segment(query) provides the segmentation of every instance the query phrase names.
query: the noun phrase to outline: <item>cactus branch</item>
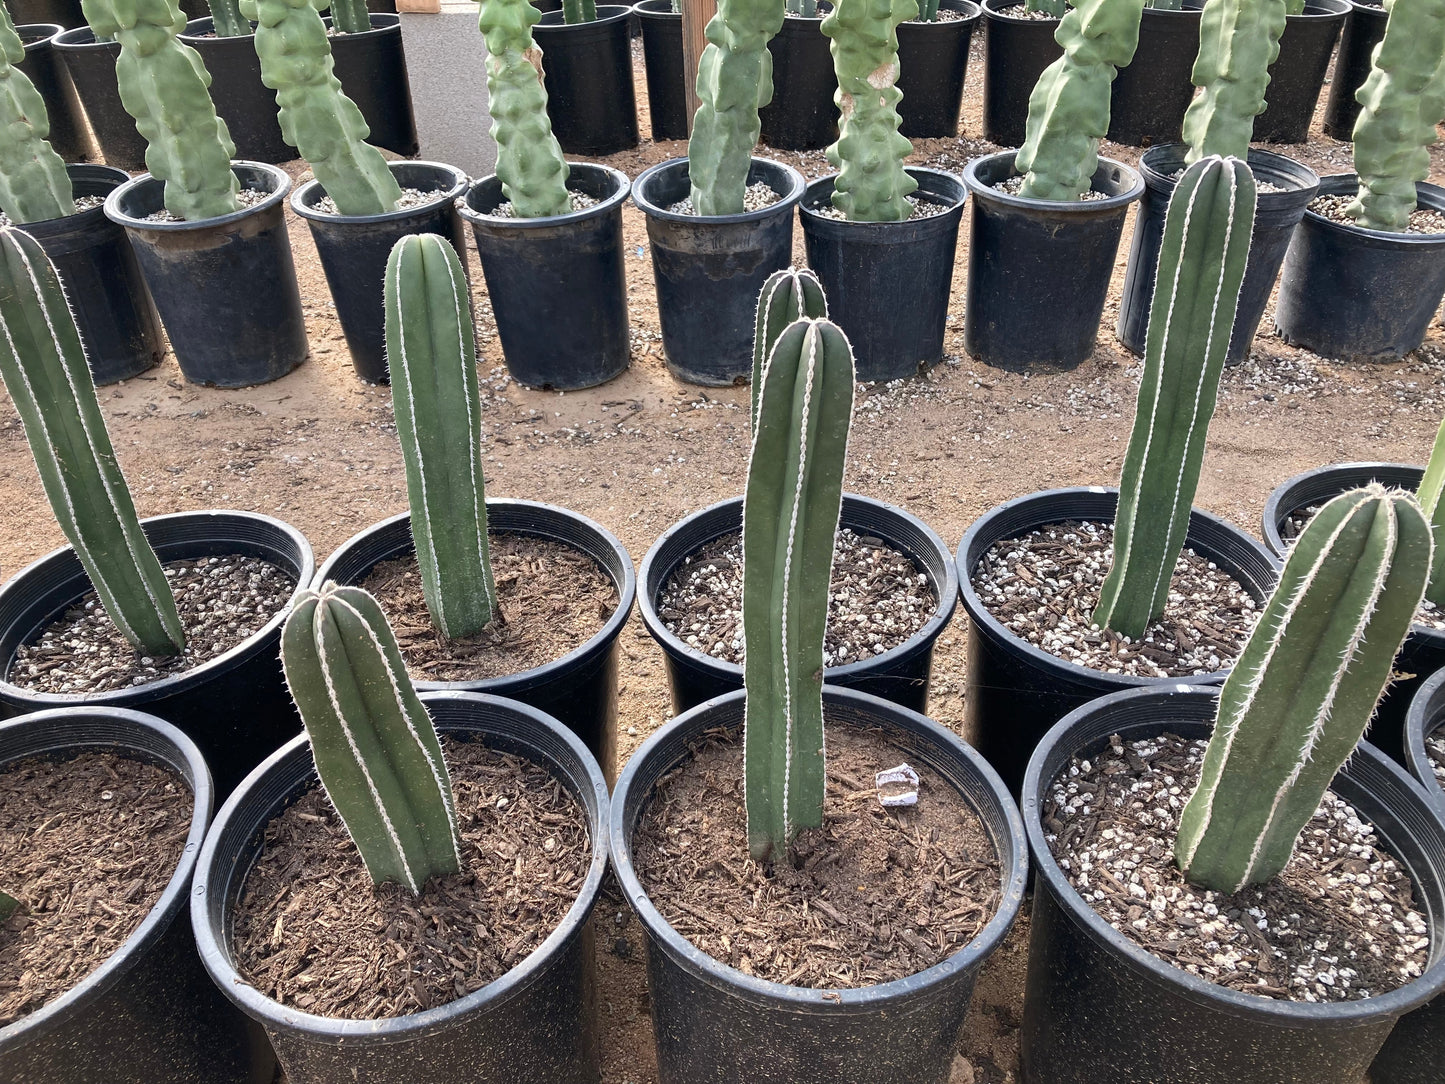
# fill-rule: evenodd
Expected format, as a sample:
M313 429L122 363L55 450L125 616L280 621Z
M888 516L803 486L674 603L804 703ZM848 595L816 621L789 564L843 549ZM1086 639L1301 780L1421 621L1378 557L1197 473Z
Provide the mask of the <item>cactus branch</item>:
M214 32L220 37L235 37L252 33L251 20L242 13L240 0L209 0L209 8L211 12Z
M790 268L775 273L766 281L760 294L757 312L751 390L751 426L756 430L759 398L761 394L765 363L783 330L802 317L827 318L827 304L821 284L811 270Z
M597 19L595 0L563 0L564 23L569 25L593 21Z
M43 98L19 67L25 57L24 47L7 10L0 4L0 207L13 223L23 224L62 217L75 213L71 184L63 161L47 141L49 122Z
M366 32L372 29L369 9L365 0L331 0L330 8L335 28L341 33L350 34Z
M1286 24L1286 0L1207 0L1201 17L1199 50L1192 73L1193 84L1204 89L1189 106L1183 122L1183 135L1190 148L1186 161L1192 163L1211 154L1246 159L1255 117L1266 109L1265 92L1269 82L1268 68L1279 55L1279 40Z

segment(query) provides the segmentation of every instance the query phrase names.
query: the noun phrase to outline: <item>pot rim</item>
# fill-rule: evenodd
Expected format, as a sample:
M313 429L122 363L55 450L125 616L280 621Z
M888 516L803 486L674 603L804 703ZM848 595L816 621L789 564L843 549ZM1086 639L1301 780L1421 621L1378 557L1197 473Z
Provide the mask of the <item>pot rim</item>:
M1246 159L1252 170L1257 166L1274 170L1291 183L1302 179L1291 175L1297 170L1301 170L1313 177L1313 182L1297 183L1281 192L1262 192L1257 196L1260 203L1290 203L1301 193L1314 190L1309 198L1313 199L1322 180L1311 168L1284 154L1251 146ZM1179 178L1163 173L1159 159L1167 153L1173 156L1189 149L1186 143L1175 142L1151 146L1141 154L1139 171L1147 183L1151 182L1172 192ZM1184 164L1181 157L1178 164Z
M398 13L370 12L371 30L352 33L338 32L329 38L334 48L337 41L352 41L369 38L382 33L393 33L400 35L402 24ZM332 15L323 14L323 22L329 30L332 26Z
M204 43L203 47L211 47L215 42L238 41L253 41L256 21L251 19L250 24L254 29L251 33L239 35L220 35L215 32L214 23L214 16L209 15L188 20L185 26L176 37L195 48L198 42Z
M1027 22L1036 23L1041 27L1055 28L1062 18L1032 19L1023 19L1008 13L1008 9L1016 7L1022 8L1027 0L979 0L986 18L1003 19L1018 23L1023 23Z
M438 204L457 199L469 184L469 176L461 169L442 162L413 159L401 159L385 163L394 175L398 168L421 167L451 174L454 179L451 187L426 194L437 197L424 204L375 214L353 215L323 212L305 202L314 195L317 200L325 196L324 186L314 177L298 186L290 193L289 202L292 211L306 220L327 223L377 224L398 221L432 211Z
M605 26L630 17L633 10L633 5L619 4L596 4L597 18L580 23L568 24L561 22L547 22L551 17L564 15L561 9L541 13L542 19L532 27L533 31L540 29L545 33L559 31L568 31ZM602 15L603 11L609 11L608 15Z
M838 227L863 226L876 228L914 226L948 218L961 210L968 198L969 188L960 176L948 171L922 166L905 166L905 172L916 180L945 181L959 186L962 191L960 196L944 205L944 210L933 215L909 218L895 222L857 222L832 217L807 204L814 191L822 191L826 185L830 191L839 174L835 172L826 174L807 183L804 194L797 207L805 225L810 223ZM913 195L937 196L939 193L924 189L922 183Z
M14 29L22 41L24 50L28 53L32 49L52 42L55 37L65 30L60 24L46 23L25 23L16 25ZM26 31L34 32L43 29L48 29L51 33L28 42L24 41Z
M58 49L83 50L109 50L118 53L121 46L115 41L99 41L91 27L87 23L80 26L66 29L49 39ZM60 40L74 36L74 40Z
M79 227L88 227L106 218L103 203L89 208L79 209L72 214L54 218L25 223L16 223L16 228L27 230L37 227L48 227L65 222L73 222ZM82 162L66 163L67 176L74 182L77 178L77 171L95 170L108 172L116 183L112 188L112 192L130 180L130 175L120 168L102 163ZM98 182L101 178L98 174L95 178Z
M1331 19L1342 19L1350 14L1354 6L1351 0L1307 0L1305 10L1299 14L1287 14L1287 22L1294 20L1305 21ZM1321 10L1309 10L1312 8Z
M672 0L638 0L638 2L632 5L632 11L641 17L665 19L676 19L680 21L681 17L681 12L671 10ZM666 5L665 10L649 8L653 4Z
M234 174L238 165L257 170L279 181L277 187L256 203L227 214L203 219L174 222L150 222L130 216L121 209L120 203L122 199L146 185L164 185L162 181L149 172L142 173L114 190L107 196L104 206L107 217L128 229L141 232L170 233L208 229L230 225L251 216L282 208L293 183L285 171L272 164L234 158L230 164Z
M1057 201L1028 198L1000 191L982 182L978 176L979 169L986 165L1007 159L1011 170L1019 150L1010 149L975 158L968 163L963 174L964 183L975 198L998 203L1008 207L1032 209L1047 208L1061 214L1073 212L1095 216L1127 207L1141 197L1145 189L1144 181L1139 171L1117 160L1099 156L1095 174L1110 168L1117 169L1128 186L1124 192L1098 200Z
M1445 685L1445 670L1439 670L1420 684L1406 713L1404 749L1407 767L1415 778L1425 786L1445 814L1445 787L1433 773L1429 756L1424 744L1425 739L1445 728L1445 713L1440 712L1431 702L1438 698L1440 689Z
M761 163L782 170L792 183L790 190L774 203L753 211L745 211L735 214L709 216L678 214L652 202L645 194L647 183L667 171L688 170L688 157L671 158L655 164L639 174L632 184L632 199L646 217L678 223L697 225L736 225L753 223L790 212L802 197L807 184L799 171L783 162L754 155L749 158L752 168Z
M1387 243L1391 246L1413 246L1418 247L1445 246L1445 233L1429 234L1415 234L1376 230L1334 221L1306 207L1303 219L1315 228L1325 229L1364 240ZM1358 178L1354 173L1328 175L1321 177L1319 195L1345 195L1358 192ZM1417 196L1416 209L1427 209L1445 212L1445 188L1419 180L1416 184ZM1424 202L1426 196L1431 197L1433 205Z
M962 19L943 21L938 20L926 21L919 19L909 20L899 24L898 29L909 28L907 32L920 33L930 33L930 28L950 26L956 30L963 26L974 23L981 19L983 11L982 4L976 0L940 0L938 7L942 10L950 10L963 15Z
M592 206L558 215L529 218L505 218L484 214L471 207L469 198L473 192L497 177L496 173L489 174L468 184L456 199L456 211L468 223L491 230L504 231L520 231L553 228L584 221L611 213L626 200L631 191L632 183L623 171L602 163L567 161L569 180L579 171L594 172L612 180L616 187L612 193Z

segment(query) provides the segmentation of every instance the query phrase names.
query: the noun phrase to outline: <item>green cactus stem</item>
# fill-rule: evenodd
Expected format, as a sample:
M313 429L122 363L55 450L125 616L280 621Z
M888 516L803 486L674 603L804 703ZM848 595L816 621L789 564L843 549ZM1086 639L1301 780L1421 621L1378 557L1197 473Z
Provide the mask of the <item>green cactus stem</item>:
M310 740L318 775L375 883L398 882L418 895L429 877L457 872L460 867L455 808L448 771L435 729L408 676L395 638L376 600L363 589L326 582L319 591L303 590L282 631L281 656L286 679Z
M907 220L913 211L906 197L917 188L917 182L904 171L903 161L913 148L909 140L898 132L901 120L896 108L903 95L896 87L899 70L897 25L919 15L918 0L836 0L833 12L822 21L821 30L829 39L838 86L834 99L840 111L839 140L827 149L828 160L838 169L831 203L851 221L878 222Z
M1109 129L1111 85L1119 69L1130 64L1137 46L1144 0L1079 0L1077 6L1061 19L1054 38L1064 51L1040 76L1030 96L1025 142L1016 157L1016 168L1026 176L1018 194L1026 198L1055 201L1076 201L1089 191L1098 165L1098 145Z
M365 0L331 0L330 8L335 28L340 33L350 34L367 32L372 29L369 9Z
M1412 623L1430 573L1432 546L1429 524L1412 495L1374 485L1335 497L1313 518L1290 550L1278 585L1220 695L1218 714L1197 789L1183 811L1175 851L1176 863L1192 882L1226 894L1267 880L1284 869L1298 837L1339 768L1353 752L1392 673L1393 660Z
M251 20L243 15L240 6L240 0L209 0L209 6L216 35L222 37L234 37L252 34Z
M1182 133L1190 148L1185 161L1192 163L1209 154L1246 159L1255 117L1266 109L1265 92L1269 82L1268 68L1279 55L1279 39L1286 22L1285 0L1207 0L1201 16L1199 49L1192 74L1193 83L1203 89L1186 111Z
M1387 0L1388 17L1384 38L1376 48L1370 73L1355 95L1362 108L1353 131L1354 162L1359 181L1358 195L1346 212L1362 228L1403 233L1417 204L1416 182L1429 176L1429 147L1437 141L1437 124L1445 114L1445 1L1430 0L1402 3Z
M1065 0L1025 0L1023 7L1024 11L1029 13L1038 12L1056 18L1062 18L1068 9Z
M1144 369L1131 436L1124 463L1115 529L1113 564L1103 584L1093 622L1137 639L1164 610L1176 561L1184 543L1223 366L1233 326L1250 245L1257 187L1249 169L1241 160L1212 157L1189 166L1175 188L1167 210L1145 352Z
M937 17L939 5L939 0L921 0L919 14L916 20L924 22L933 22L937 21Z
M827 304L821 284L811 270L791 268L773 273L761 289L757 311L751 390L751 424L755 431L757 423L758 404L762 388L764 367L778 338L787 327L802 317L819 319L827 317Z
M1441 500L1445 484L1445 421L1438 430L1430 457L1418 490L1418 499L1425 515L1430 522L1437 553L1445 553L1445 502ZM1425 596L1437 607L1445 607L1445 559L1441 559L1432 569L1431 579Z
M700 58L696 86L699 103L688 148L691 203L699 216L713 216L742 213L752 153L760 134L759 109L772 99L771 57L766 44L782 27L784 8L777 0L718 0L717 11L704 30L709 43Z
M563 0L564 23L569 25L593 21L597 19L595 0Z
M765 366L743 510L743 601L745 713L745 796L750 854L759 861L781 857L797 831L822 824L825 778L822 700L823 650L831 567L842 497L842 483L854 389L854 364L847 338L829 321L803 318L783 330Z
M435 626L449 639L471 636L488 624L498 612L489 552L482 461L480 407L473 328L467 282L455 249L439 235L425 234L401 238L390 253L384 281L386 342L395 418L405 466L412 529L424 595Z
M132 498L116 460L75 323L54 268L36 241L24 232L7 227L0 232L0 371L22 423L49 503L108 614L127 641L148 655L177 655L184 649L184 633L163 568L141 529Z
M25 57L24 46L6 9L0 4L0 207L13 223L29 223L62 217L75 212L70 180L63 161L47 141L49 121L44 101L32 82L18 67Z
M542 73L542 53L533 40L531 29L542 16L528 0L482 0L478 22L487 46L487 83L492 124L491 133L497 144L497 174L517 216L527 218L568 214L571 202L565 185L569 171L551 127Z
M1156 10L1164 10L1177 11L1182 10L1182 0L1152 0L1152 2L1146 2L1146 7Z

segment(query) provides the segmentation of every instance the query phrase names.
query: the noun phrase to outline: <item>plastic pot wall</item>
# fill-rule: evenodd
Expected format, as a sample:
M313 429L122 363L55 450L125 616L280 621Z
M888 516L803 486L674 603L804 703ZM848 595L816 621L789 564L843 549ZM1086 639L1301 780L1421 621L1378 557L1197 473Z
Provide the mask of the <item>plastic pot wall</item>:
M1142 12L1137 46L1132 62L1118 71L1111 88L1109 140L1131 146L1153 146L1181 140L1183 116L1193 97L1192 68L1199 48L1200 14L1204 0L1186 0L1180 11L1146 7Z
M59 24L51 22L17 24L15 28L24 44L25 57L16 67L30 79L43 98L49 123L48 141L64 161L71 162L90 157L89 139L84 130L83 115L80 104L63 63L55 51L51 39L65 28Z
M1344 141L1350 140L1361 108L1354 95L1367 78L1371 67L1374 48L1382 40L1387 20L1387 13L1381 4L1352 3L1352 10L1345 20L1323 120L1323 130L1326 135Z
M838 110L834 102L837 81L830 51L830 40L821 31L822 14L813 18L786 14L781 30L767 43L772 60L773 95L769 103L760 109L761 142L769 147L792 150L816 150L825 148L838 139Z
M272 163L288 162L300 156L282 137L275 92L262 84L260 60L256 52L254 35L218 36L214 34L214 21L210 16L189 21L181 35L183 41L198 52L211 78L211 94L218 115L225 123L236 149L235 156L240 159Z
M561 11L546 13L533 30L533 37L545 56L544 69L548 113L554 134L566 154L607 155L638 146L639 140L631 57L631 8L619 5L598 5L596 20L566 26Z
M333 34L330 38L335 74L345 92L359 108L369 128L368 142L406 157L418 154L419 145L410 90L400 16L388 13L372 13L370 31L354 34ZM328 17L323 20L330 27L332 20Z
M1280 37L1278 58L1269 68L1270 81L1266 90L1266 110L1255 118L1252 139L1258 142L1281 143L1305 143L1325 75L1345 21L1351 10L1350 0L1309 0L1303 14L1287 16L1285 29Z
M688 135L681 14L672 10L672 0L643 0L632 9L640 21L652 139L658 141L687 139Z
M121 103L114 66L121 48L117 42L98 42L89 26L80 25L52 38L52 48L65 66L100 153L106 164L129 171L145 170L146 142Z
M79 0L7 0L7 6L14 24L55 24L67 29L85 26L85 19Z
M1038 78L1047 67L1062 55L1062 49L1053 39L1059 20L1013 18L1009 9L1023 10L1024 0L982 0L986 34L985 67L983 87L983 134L985 139L1005 147L1020 147L1024 141L1029 97Z
M957 133L970 44L982 18L982 9L971 0L942 0L938 8L960 14L964 18L933 22L907 21L897 26L899 70L896 86L904 94L898 109L901 119L900 133L911 138L954 137Z

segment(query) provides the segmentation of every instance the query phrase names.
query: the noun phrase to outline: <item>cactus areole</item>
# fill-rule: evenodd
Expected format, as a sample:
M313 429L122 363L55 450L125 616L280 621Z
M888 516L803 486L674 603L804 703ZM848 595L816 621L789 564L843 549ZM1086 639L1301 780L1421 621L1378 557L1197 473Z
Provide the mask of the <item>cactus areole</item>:
M24 46L15 29L7 9L0 5L0 207L13 223L27 223L63 217L75 213L70 180L63 161L48 143L49 123L44 100L26 75L17 67L25 58Z

